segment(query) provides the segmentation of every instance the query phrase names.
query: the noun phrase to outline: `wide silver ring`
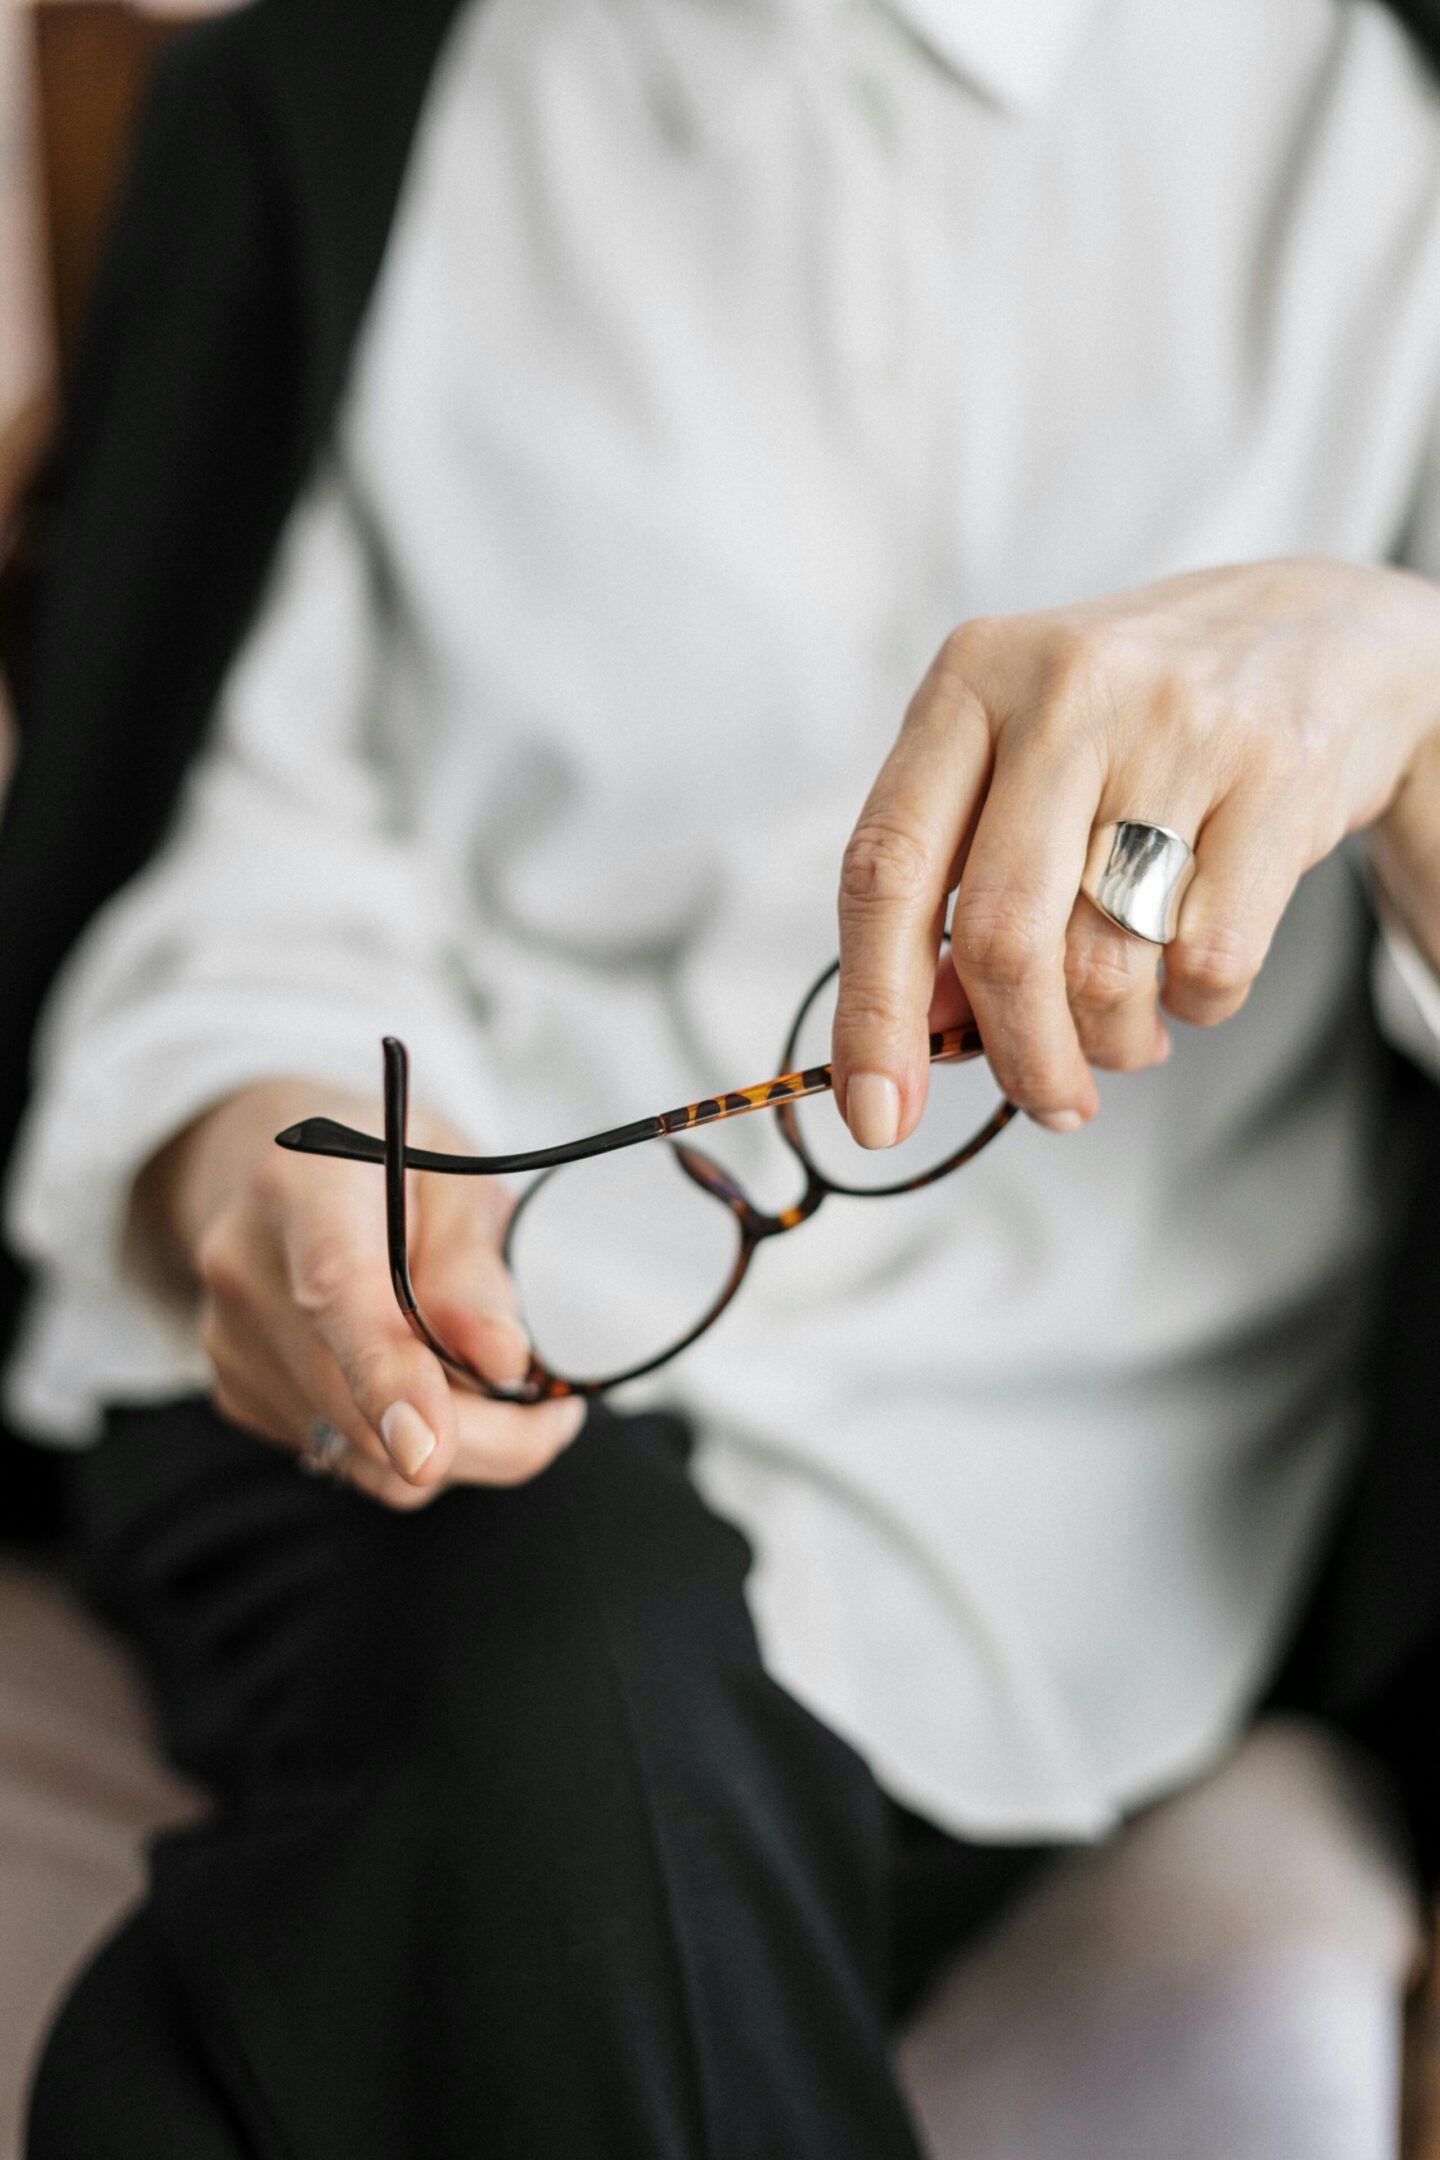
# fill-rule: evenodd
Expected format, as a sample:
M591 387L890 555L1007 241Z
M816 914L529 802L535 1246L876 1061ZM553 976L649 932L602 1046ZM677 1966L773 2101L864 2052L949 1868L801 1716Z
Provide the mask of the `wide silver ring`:
M1081 888L1104 914L1128 932L1149 942L1164 946L1177 935L1181 902L1196 870L1193 850L1181 835L1168 828L1132 819L1100 825L1093 831Z
M297 1466L305 1475L334 1479L341 1476L344 1463L350 1452L350 1444L343 1433L325 1418L317 1417L312 1421L306 1441L297 1458Z

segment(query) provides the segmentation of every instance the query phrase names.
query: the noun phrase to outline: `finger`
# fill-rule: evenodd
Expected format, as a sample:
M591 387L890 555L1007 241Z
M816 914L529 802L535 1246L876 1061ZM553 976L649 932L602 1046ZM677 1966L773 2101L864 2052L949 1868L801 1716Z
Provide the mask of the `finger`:
M1196 873L1181 906L1177 936L1164 949L1162 1003L1166 1011L1191 1025L1212 1026L1238 1012L1261 968L1280 919L1307 864L1305 844L1286 802L1251 791L1236 791L1220 803L1196 841Z
M212 1359L211 1401L224 1420L264 1442L298 1452L300 1437L295 1431L293 1418L277 1400L255 1384L247 1365L241 1362L232 1362L223 1355L218 1359Z
M264 1441L276 1444L298 1459L310 1437L310 1422L298 1422L293 1403L283 1408L257 1395L244 1371L217 1372L212 1398L218 1411L228 1421ZM430 1504L445 1487L417 1488L399 1475L386 1461L376 1461L347 1436L346 1451L331 1464L328 1475L348 1482L369 1497L393 1509L407 1511Z
M418 1487L403 1478L391 1467L377 1465L366 1456L353 1450L337 1464L336 1474L366 1496L395 1511L410 1512L431 1505L446 1489L444 1483Z
M1007 1097L1051 1130L1073 1131L1098 1110L1098 1095L1083 1054L1065 989L1067 937L1101 789L1098 754L1084 738L1051 732L1043 726L1005 730L957 896L951 924L951 959L969 997L992 1070Z
M335 1463L331 1472L382 1504L402 1511L429 1504L444 1489L440 1484L417 1488L396 1472L363 1422L332 1361L329 1381L312 1378L308 1388L295 1386L288 1371L276 1366L268 1342L244 1326L229 1328L216 1343L212 1358L215 1375L212 1398L222 1417L298 1457L308 1443L317 1415L334 1424L346 1439L346 1451Z
M845 853L839 899L841 961L832 1047L836 1098L856 1140L866 1147L886 1146L914 1131L923 1110L928 1084L927 1022L946 903L984 789L992 753L990 724L978 696L952 676L932 671L871 791Z
M927 1016L927 1026L931 1032L941 1032L973 1020L974 1016L967 996L955 972L948 950L942 952L935 965L930 1005Z
M217 1372L211 1398L226 1421L254 1435L259 1441L278 1445L298 1460L309 1437L310 1422L298 1423L293 1405L283 1408L255 1393L244 1371ZM328 1474L350 1484L382 1504L403 1511L430 1504L444 1488L439 1485L419 1489L401 1477L386 1461L376 1462L347 1436L346 1451L333 1462Z
M1126 932L1108 919L1082 894L1075 903L1067 933L1065 967L1066 993L1082 1051L1089 1065L1117 1071L1135 1071L1161 1061L1168 1053L1169 1037L1158 1010L1161 948Z
M438 1490L438 1484L523 1484L546 1468L581 1433L589 1405L578 1394L540 1404L496 1403L452 1380L447 1382L454 1446L444 1479L409 1480L413 1490ZM395 1463L379 1446L338 1358L308 1329L298 1325L285 1340L291 1385L282 1391L278 1431L303 1446L315 1417L323 1417L350 1441L356 1462L366 1462L376 1475L360 1482L379 1500L390 1494L385 1474L398 1475Z
M510 1385L525 1379L532 1354L512 1279L501 1257L504 1231L513 1207L508 1191L499 1180L437 1177L416 1180L421 1204L415 1208L416 1232L411 1257L417 1296L427 1316L446 1345L496 1385Z
M287 1333L290 1360L299 1386L320 1399L316 1407L373 1458L375 1441L394 1469L412 1484L430 1486L444 1481L455 1453L456 1421L451 1389L442 1363L411 1332L396 1303L383 1257L377 1256L370 1236L357 1237L353 1224L339 1213L295 1225L287 1251L290 1301L315 1341L296 1350L294 1334ZM322 1346L334 1363L348 1401L330 1396L330 1365L314 1351Z
M259 1240L235 1225L207 1237L201 1265L205 1291L199 1317L200 1343L216 1378L215 1399L228 1416L244 1413L242 1421L262 1436L293 1447L302 1446L314 1416L325 1415L354 1446L383 1465L387 1459L381 1437L365 1420L342 1378L334 1358L316 1334L309 1315L297 1309L284 1245L277 1241ZM362 1248L351 1266L341 1270L339 1262L350 1244L343 1209L329 1218L322 1243L347 1281L360 1282L372 1261Z
M571 1397L530 1406L498 1403L470 1394L457 1400L457 1445L450 1472L451 1481L503 1486L525 1483L550 1465L580 1434L588 1413L588 1404L583 1398Z
M248 1308L207 1312L201 1337L215 1375L214 1398L222 1413L263 1437L297 1453L306 1446L316 1419L321 1417L344 1435L352 1459L367 1462L376 1473L395 1474L379 1437L361 1413L335 1359L306 1322L277 1298L263 1317Z

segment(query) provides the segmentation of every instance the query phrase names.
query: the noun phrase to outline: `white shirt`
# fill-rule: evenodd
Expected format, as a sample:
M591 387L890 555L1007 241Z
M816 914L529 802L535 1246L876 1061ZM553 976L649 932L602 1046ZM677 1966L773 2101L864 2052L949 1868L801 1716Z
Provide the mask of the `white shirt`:
M1440 99L1391 19L1375 6L1303 0L488 0L462 15L438 70L335 438L296 513L168 845L87 934L53 998L9 1210L13 1236L47 1275L10 1387L16 1415L58 1438L89 1438L103 1400L161 1397L206 1379L189 1317L164 1311L125 1265L120 1231L136 1166L198 1109L252 1077L285 1072L375 1087L381 1032L408 1038L416 1090L489 1149L541 1145L771 1074L798 995L831 953L841 845L910 695L945 631L964 618L1094 595L1198 565L1304 550L1440 569ZM750 1597L771 1670L865 1752L898 1796L972 1835L1087 1835L1214 1755L1263 1683L1357 1429L1356 1354L1384 1220L1360 885L1343 855L1305 879L1246 1011L1213 1034L1183 1031L1168 1068L1102 1084L1102 1116L1074 1140L1016 1127L957 1179L904 1201L843 1203L764 1252L732 1313L637 1398L677 1401L697 1422L700 1482L758 1546ZM621 1224L597 1288L623 1303L646 1283L645 1240ZM1389 1021L1411 1029L1430 984L1413 953L1383 984ZM753 1119L715 1139L780 1196L773 1144Z

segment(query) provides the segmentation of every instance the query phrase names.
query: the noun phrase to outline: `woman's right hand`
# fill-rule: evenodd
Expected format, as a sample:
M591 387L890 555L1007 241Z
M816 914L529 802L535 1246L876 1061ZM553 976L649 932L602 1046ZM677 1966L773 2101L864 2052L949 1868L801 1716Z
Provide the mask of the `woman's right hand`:
M180 1269L199 1289L201 1338L214 1372L214 1401L225 1417L298 1453L319 1417L336 1427L350 1444L343 1474L372 1497L398 1509L423 1505L451 1483L516 1484L536 1475L577 1435L586 1407L574 1397L526 1407L492 1401L453 1383L439 1360L413 1336L396 1303L389 1278L380 1180L369 1167L290 1153L274 1146L274 1134L302 1117L323 1114L363 1127L377 1126L376 1104L311 1082L278 1080L247 1087L196 1120L152 1161L137 1184L133 1230L147 1259ZM420 1177L411 1213L411 1259L419 1294L443 1336L497 1385L523 1378L530 1354L500 1250L511 1203L501 1187L487 1180ZM440 1121L412 1108L410 1133L419 1146L463 1150L468 1143Z

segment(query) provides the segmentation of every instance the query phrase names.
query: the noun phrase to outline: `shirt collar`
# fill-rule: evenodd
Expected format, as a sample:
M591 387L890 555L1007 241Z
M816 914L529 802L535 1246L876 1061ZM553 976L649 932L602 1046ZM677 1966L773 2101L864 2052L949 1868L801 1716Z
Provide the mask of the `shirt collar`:
M1003 110L1022 112L1040 107L1057 87L1061 74L1078 45L1087 20L1095 11L1097 0L879 0L881 4L952 69Z
M1040 107L1053 92L1099 0L612 0L623 12L635 16L644 39L646 69L661 110L684 132L706 133L720 127L777 56L779 45L801 19L851 4L887 13L946 67L999 109L1017 114Z

